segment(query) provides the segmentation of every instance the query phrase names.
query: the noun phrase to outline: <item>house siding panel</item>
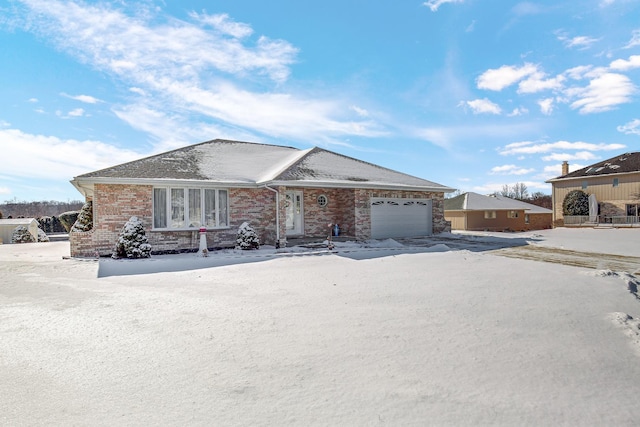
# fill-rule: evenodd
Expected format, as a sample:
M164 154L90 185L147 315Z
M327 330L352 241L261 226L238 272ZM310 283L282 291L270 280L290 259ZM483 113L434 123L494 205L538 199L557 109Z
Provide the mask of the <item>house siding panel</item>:
M570 180L553 182L553 200L554 222L556 226L563 226L563 216L562 205L565 198L568 193L573 190L581 190L588 194L595 194L597 200L600 205L601 215L614 216L626 216L626 204L631 203L638 203L638 193L640 193L640 173L628 173L630 174L611 175L587 177L580 177ZM613 182L613 178L618 178L618 185L614 187ZM587 188L583 190L582 185L582 181L587 181Z
M485 219L484 215L484 211L472 211L466 212L467 216L467 230L484 231L518 231L525 230L524 210L517 210L518 214L518 218L508 218L508 211L496 210L496 218L492 219Z

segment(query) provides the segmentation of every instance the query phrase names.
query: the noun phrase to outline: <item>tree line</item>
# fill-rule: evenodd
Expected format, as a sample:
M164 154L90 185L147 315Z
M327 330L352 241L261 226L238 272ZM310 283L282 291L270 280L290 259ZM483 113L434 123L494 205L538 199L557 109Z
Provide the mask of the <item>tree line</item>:
M539 191L529 194L527 186L523 183L516 183L511 186L505 184L500 192L494 192L493 194L518 200L549 209L552 209L552 197Z
M85 202L78 200L64 202L58 201L19 201L15 199L0 203L0 218L34 218L58 216L63 213L70 211L79 211Z

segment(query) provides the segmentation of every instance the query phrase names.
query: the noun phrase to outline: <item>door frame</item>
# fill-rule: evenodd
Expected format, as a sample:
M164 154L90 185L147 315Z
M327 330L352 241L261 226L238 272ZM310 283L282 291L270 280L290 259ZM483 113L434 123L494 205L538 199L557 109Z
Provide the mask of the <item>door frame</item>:
M286 236L299 236L304 234L304 205L303 190L287 190L285 194L285 224ZM299 201L299 212L296 212L296 205ZM290 229L290 220L294 222ZM289 203L293 203L293 208L291 209ZM291 217L292 213L294 217Z

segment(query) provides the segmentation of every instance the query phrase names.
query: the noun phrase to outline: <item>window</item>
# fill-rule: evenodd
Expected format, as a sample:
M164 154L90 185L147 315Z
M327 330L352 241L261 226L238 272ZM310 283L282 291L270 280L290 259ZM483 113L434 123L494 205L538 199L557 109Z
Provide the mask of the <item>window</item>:
M627 216L639 216L640 214L640 204L627 204L626 206Z
M530 219L529 214L525 214L525 224L529 224L530 223Z
M484 218L487 219L495 219L496 217L496 211L484 211Z
M588 183L585 179L585 181L582 181L582 188L583 190L588 188Z
M153 212L154 210L153 227L156 228L167 228L167 193L166 189L162 188L154 188L153 197Z
M207 227L212 228L224 227L228 226L228 190L193 188L153 188L153 223L155 229L179 229Z
M613 187L618 187L619 183L619 179L618 178L614 178L613 181Z
M518 211L512 210L510 211L508 211L508 218L514 219L512 218L518 218L519 214Z
M317 202L320 207L326 207L328 203L328 199L326 195L322 194L317 197Z

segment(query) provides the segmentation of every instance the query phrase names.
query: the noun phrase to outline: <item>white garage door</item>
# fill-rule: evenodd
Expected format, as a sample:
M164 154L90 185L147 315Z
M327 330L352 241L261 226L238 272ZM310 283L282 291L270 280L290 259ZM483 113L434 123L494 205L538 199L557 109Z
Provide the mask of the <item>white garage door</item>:
M371 198L371 237L375 239L399 237L412 237L430 235L432 230L432 200L428 199L375 198Z

